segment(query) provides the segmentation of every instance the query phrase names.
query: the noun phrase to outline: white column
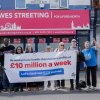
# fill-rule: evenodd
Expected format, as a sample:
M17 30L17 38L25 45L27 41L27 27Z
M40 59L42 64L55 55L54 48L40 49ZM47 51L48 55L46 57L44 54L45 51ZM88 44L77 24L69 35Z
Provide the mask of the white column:
M98 49L97 54L97 65L100 70L100 49ZM98 43L100 44L100 35L97 35L96 38Z

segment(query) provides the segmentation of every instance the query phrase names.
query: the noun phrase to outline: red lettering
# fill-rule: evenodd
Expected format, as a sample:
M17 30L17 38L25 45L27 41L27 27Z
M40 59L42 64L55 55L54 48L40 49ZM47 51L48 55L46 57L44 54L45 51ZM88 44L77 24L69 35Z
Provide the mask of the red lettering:
M59 66L59 62L54 62L54 66Z
M71 61L67 60L68 61L64 61L64 65L71 65Z
M11 63L10 66L10 68L15 68L14 63Z
M67 65L71 65L71 61L68 60L66 61L54 62L54 66L60 66Z
M10 68L22 68L23 66L23 64L21 63L11 63L10 66Z

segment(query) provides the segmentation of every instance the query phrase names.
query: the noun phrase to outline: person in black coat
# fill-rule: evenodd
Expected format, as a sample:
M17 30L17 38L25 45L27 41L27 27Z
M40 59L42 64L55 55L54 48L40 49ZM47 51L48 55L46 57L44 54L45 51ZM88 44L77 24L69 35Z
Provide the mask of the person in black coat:
M5 72L6 69L4 67L4 54L7 53L14 53L15 49L15 47L14 46L9 44L9 39L8 38L4 38L4 47L3 45L0 49L0 55L1 53L0 57L2 59L0 60L2 68L3 68L3 72L2 83L4 92L6 92L9 86L10 90L13 90L13 84L11 83L9 83L8 79Z

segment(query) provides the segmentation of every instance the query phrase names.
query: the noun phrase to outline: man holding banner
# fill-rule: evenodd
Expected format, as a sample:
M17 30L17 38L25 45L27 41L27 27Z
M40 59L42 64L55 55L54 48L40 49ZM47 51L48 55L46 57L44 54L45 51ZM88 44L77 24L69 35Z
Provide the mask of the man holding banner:
M77 59L76 72L76 89L80 90L81 89L79 85L79 78L80 64L81 62L85 61L84 55L83 54L80 49L81 48L78 48L76 39L72 39L71 42L71 46L67 49L70 50L75 51L77 53L77 57L76 61ZM70 79L70 86L71 84L70 90L74 90L74 80L72 79Z
M9 44L9 42L10 42L8 38L4 38L4 46L2 46L0 50L2 53L1 66L2 64L3 70L3 77L2 81L3 87L3 91L6 92L8 88L8 84L10 88L10 90L13 90L13 84L10 84L7 77L5 72L6 68L4 68L4 54L10 53L14 53L15 47L14 46Z

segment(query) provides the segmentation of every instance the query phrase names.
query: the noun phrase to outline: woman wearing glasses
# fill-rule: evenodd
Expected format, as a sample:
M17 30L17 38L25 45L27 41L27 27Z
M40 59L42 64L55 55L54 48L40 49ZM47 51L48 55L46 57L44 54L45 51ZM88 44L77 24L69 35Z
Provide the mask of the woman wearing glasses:
M54 52L57 52L66 51L64 44L64 42L60 42L58 46L59 47L55 49ZM56 83L56 85L58 89L61 88L65 88L65 80L57 80Z

